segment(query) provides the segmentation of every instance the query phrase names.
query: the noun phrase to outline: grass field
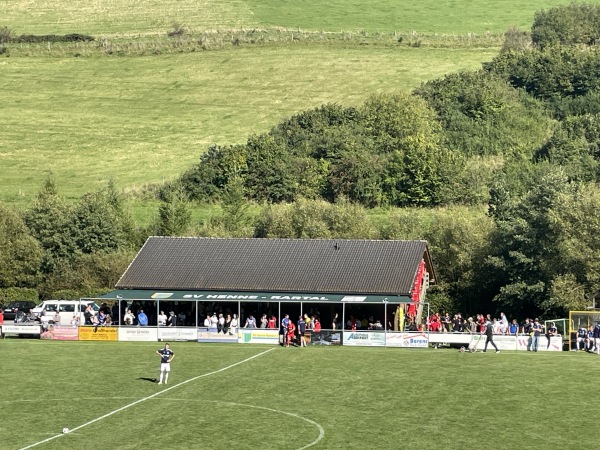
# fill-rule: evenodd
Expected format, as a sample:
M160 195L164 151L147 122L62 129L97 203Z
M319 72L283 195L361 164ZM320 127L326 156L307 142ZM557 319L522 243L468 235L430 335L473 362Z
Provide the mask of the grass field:
M62 1L41 0L34 3L30 0L5 0L3 4L2 25L6 24L20 33L49 34L83 33L97 35L165 33L174 22L184 23L193 30L269 27L279 27L334 31L344 30L437 32L445 34L466 33L504 32L511 26L528 28L532 22L535 11L563 4L568 4L570 0L505 0L501 1L481 0L433 0L411 1L375 0L366 1L348 0L335 0L324 2L317 0L278 1L268 0L235 0L224 2L212 0L146 0L142 1L122 0L100 0L91 2L84 0Z
M316 1L233 0L228 2L180 0L143 0L53 1L5 0L0 23L17 34L80 33L93 35L100 40L89 44L51 45L10 44L7 54L0 56L0 123L0 201L22 209L30 204L48 171L54 173L61 195L74 199L114 178L118 186L135 193L146 185L172 179L195 162L208 145L243 142L249 134L265 132L282 118L330 101L348 105L359 103L373 92L409 91L421 82L461 70L475 70L498 53L502 33L511 26L529 28L535 12L570 0L443 1L433 0L394 2L390 0L353 1ZM311 41L232 47L231 38L220 33L209 35L209 51L197 51L200 33L210 30L305 30L323 34L338 33L341 41L352 35L347 44L323 45ZM174 23L184 24L191 43L178 48L178 41L165 38ZM413 33L428 33L421 48L398 42L395 33ZM387 45L365 45L362 35L386 32ZM143 204L135 199L133 208L147 217ZM211 44L220 37L231 43L225 46ZM421 45L419 34L414 41Z
M364 449L416 449L535 448L558 449L595 448L598 436L592 419L595 402L593 382L599 359L594 355L575 353L460 353L454 350L418 350L330 347L289 348L187 343L172 343L176 355L168 386L160 386L153 382L157 376L159 343L85 343L7 339L0 341L0 354L5 362L0 399L3 434L0 443L2 449L19 449L52 438L36 448L50 449L61 448L228 449ZM74 431L62 436L64 426Z
M0 201L21 205L28 205L39 189L46 173L51 170L56 177L60 193L74 198L114 177L119 187L133 189L148 183L157 183L174 178L196 161L209 144L243 142L249 134L266 131L285 116L328 102L358 104L373 92L411 89L424 80L441 76L446 73L480 67L481 62L492 58L494 50L468 49L380 48L288 47L284 48L242 48L210 52L129 58L0 58L0 91L2 95L0 149Z

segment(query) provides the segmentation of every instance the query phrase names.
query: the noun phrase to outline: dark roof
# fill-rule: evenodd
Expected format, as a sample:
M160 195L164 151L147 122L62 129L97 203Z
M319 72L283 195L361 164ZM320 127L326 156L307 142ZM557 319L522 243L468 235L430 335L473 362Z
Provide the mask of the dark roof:
M433 270L426 241L364 240L196 238L150 237L115 286L122 289L148 289L254 291L320 293L354 293L396 295L406 295L411 293L420 262L424 259L430 276L430 281L434 282Z

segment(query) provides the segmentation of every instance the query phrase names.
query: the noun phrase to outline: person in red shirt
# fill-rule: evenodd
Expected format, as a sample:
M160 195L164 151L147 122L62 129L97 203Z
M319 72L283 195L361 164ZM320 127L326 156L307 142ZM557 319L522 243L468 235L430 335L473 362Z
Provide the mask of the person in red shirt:
M321 331L321 327L320 320L317 318L315 318L314 321L314 331L317 332Z
M4 320L4 316L3 311L0 307L0 326L3 325Z
M289 320L288 323L287 330L286 343L286 347L289 347L290 344L294 338L296 328L292 320Z
M275 316L273 315L269 318L268 323L268 328L271 329L275 329L276 327L277 320Z

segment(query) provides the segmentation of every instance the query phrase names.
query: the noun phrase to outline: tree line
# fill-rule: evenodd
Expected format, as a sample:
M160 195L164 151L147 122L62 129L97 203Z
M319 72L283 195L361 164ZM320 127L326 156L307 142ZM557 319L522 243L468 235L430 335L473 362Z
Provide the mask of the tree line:
M16 288L35 296L75 296L112 287L145 238L150 234L175 235L335 238L428 239L440 282L429 295L435 308L473 312L501 309L513 315L564 315L568 309L584 308L600 287L597 252L599 244L595 212L600 203L599 172L600 57L596 52L596 35L600 30L600 6L573 4L537 12L530 32L509 29L502 52L478 71L457 73L426 82L411 93L375 94L358 106L326 104L283 120L266 133L249 136L244 144L211 146L201 155L198 163L159 190L161 203L156 220L150 227L137 227L123 206L123 200L111 182L102 190L84 195L73 206L62 201L52 180L48 178L33 206L20 214L3 206L0 236L0 295L14 296ZM197 202L219 205L221 213L199 223L193 222L191 212Z

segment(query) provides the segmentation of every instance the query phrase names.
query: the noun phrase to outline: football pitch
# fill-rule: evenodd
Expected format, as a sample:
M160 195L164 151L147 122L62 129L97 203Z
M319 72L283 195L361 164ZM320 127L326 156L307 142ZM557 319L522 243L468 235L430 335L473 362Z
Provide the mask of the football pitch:
M599 356L585 353L541 353L513 352L464 354L455 350L325 347L293 348L172 342L175 357L168 385L157 385L160 343L86 343L7 339L0 341L3 364L0 403L1 428L0 449L40 448L207 449L323 449L412 448L416 449L523 448L592 448L598 442L594 416Z

